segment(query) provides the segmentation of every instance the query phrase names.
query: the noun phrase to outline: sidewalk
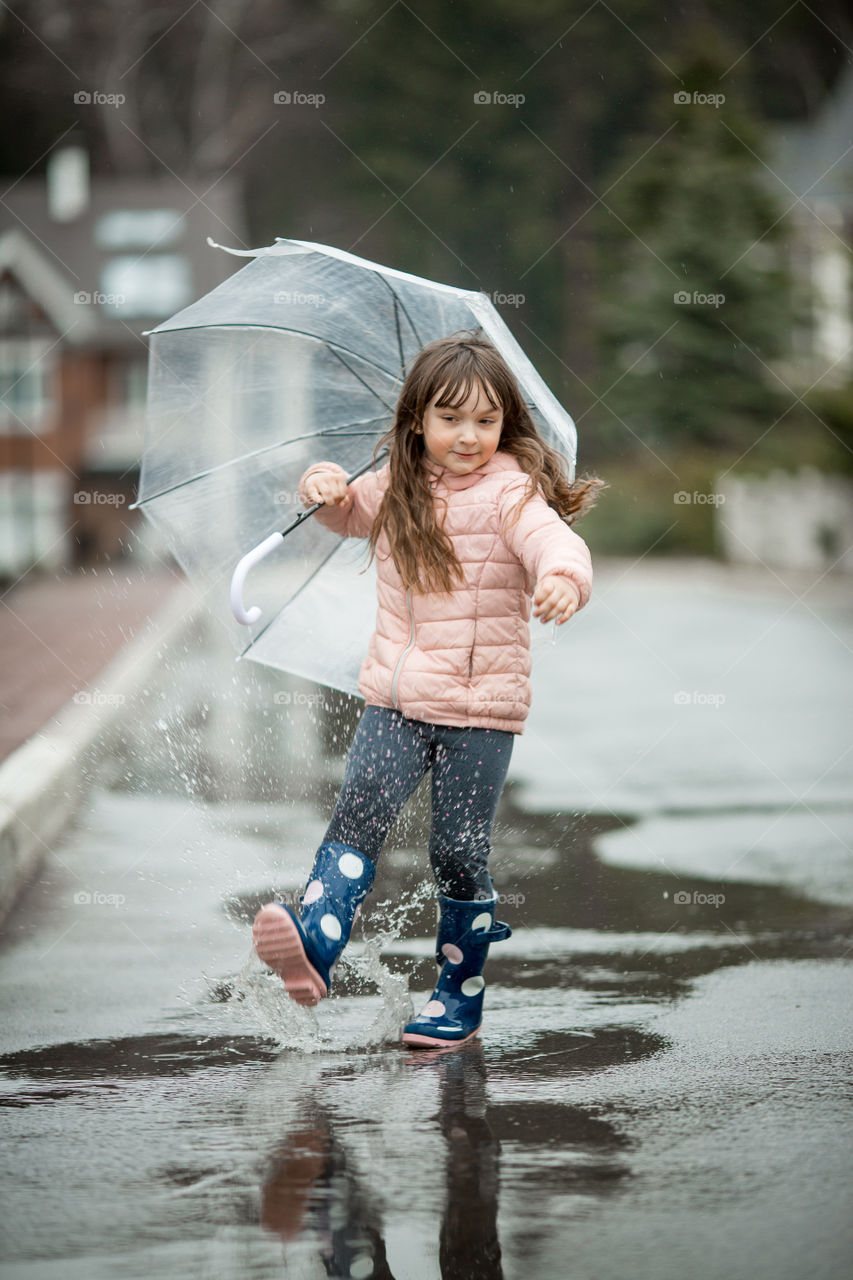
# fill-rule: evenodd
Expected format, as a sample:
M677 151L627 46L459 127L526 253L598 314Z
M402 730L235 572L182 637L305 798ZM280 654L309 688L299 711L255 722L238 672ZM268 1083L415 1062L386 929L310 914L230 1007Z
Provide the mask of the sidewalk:
M169 645L191 624L199 609L197 599L177 570L122 565L43 578L32 575L0 596L0 917L0 921L79 809L88 789L91 758L100 751L128 696L148 677Z
M38 578L32 575L0 597L0 762L51 720L77 694L96 684L98 675L128 642L143 633L179 586L181 576L164 568L143 572L137 567L76 571L63 577Z

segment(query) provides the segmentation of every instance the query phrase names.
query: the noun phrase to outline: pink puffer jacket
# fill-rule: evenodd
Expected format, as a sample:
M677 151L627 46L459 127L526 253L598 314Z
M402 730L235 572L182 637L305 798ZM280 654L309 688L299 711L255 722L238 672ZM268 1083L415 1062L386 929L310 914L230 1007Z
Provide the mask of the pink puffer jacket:
M591 558L585 542L548 505L540 492L525 504L516 524L507 522L528 480L515 457L499 449L486 464L461 477L425 459L434 493L447 499L445 527L464 572L464 582L450 593L405 590L383 531L377 544L378 607L376 625L357 685L368 704L397 708L407 717L455 727L477 726L521 733L531 702L529 632L531 598L537 582L548 573L569 576L579 595L579 608L588 603L592 582ZM367 537L389 479L388 464L377 472L369 471L349 484L350 504L320 508L314 518L342 536ZM333 462L319 462L303 473L299 497L310 506L303 485L312 474L324 470L347 473Z

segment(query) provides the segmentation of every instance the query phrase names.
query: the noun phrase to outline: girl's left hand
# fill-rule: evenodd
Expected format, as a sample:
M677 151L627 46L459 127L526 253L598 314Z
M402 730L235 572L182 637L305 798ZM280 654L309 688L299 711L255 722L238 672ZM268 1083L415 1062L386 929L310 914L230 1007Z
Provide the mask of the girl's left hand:
M544 623L556 620L558 626L568 620L577 609L580 598L578 590L570 579L561 575L551 574L544 576L537 585L533 599L534 606L533 614Z

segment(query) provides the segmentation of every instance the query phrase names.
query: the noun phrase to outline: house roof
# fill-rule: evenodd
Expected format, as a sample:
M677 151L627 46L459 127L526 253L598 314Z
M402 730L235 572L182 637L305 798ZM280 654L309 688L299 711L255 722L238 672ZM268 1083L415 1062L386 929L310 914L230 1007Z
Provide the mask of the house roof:
M853 212L853 96L853 64L844 67L836 82L812 120L775 129L771 136L771 152L768 158L769 166L796 194L812 206L819 200L830 200L849 213ZM783 188L779 188L782 198L788 197Z
M95 176L90 181L88 205L70 221L56 221L49 212L46 178L14 181L0 201L0 270L9 269L29 294L33 296L69 344L114 347L147 346L142 333L226 279L241 264L205 243L208 235L238 244L246 244L241 183L233 177L185 183L174 177L112 179Z

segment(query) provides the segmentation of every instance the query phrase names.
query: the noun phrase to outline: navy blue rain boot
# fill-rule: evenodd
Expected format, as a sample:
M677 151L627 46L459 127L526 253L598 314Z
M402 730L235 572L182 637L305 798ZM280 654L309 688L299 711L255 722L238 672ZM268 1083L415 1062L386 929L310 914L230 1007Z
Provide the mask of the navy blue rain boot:
M253 942L260 959L281 976L288 994L299 1004L313 1006L328 993L333 969L348 941L359 906L372 888L375 872L375 865L367 856L345 843L331 842L320 845L309 881L302 896L299 917L285 904L268 904L259 911L254 920Z
M491 943L508 938L511 934L510 926L495 921L496 896L491 900L467 901L452 899L439 894L440 919L436 947L436 960L440 967L439 979L430 999L416 1019L405 1026L402 1039L405 1045L428 1048L463 1043L474 1036L481 1026L485 982L481 975Z

